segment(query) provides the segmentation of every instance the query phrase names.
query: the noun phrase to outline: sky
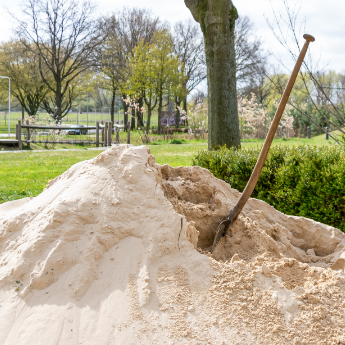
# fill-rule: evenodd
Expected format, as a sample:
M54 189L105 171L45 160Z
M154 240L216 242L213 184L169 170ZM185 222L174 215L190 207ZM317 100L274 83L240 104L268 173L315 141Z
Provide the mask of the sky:
M311 44L310 50L316 58L320 59L320 66L340 72L345 72L345 1L341 0L302 0L298 2L301 8L299 16L301 20L305 17L308 17L306 31L317 39ZM239 14L248 16L254 24L256 35L262 39L264 49L271 53L270 62L277 64L278 62L277 57L281 59L285 66L286 70L292 70L293 66L293 62L289 57L285 50L278 42L272 33L267 24L265 17L272 19L272 5L277 12L284 11L283 0L234 0L234 3L238 10ZM103 14L121 9L125 3L127 7L144 7L151 10L164 21L168 21L172 24L177 21L192 18L190 12L184 3L184 0L128 0L124 2L121 0L94 0L99 6L99 12ZM15 24L8 11L19 15L23 0L0 0L0 41L7 41L13 35L11 31ZM293 4L297 0L286 0Z

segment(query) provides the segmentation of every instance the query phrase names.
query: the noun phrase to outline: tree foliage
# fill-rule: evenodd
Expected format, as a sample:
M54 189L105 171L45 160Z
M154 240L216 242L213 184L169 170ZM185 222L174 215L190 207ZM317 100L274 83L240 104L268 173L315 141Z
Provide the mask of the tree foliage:
M158 128L160 131L161 121L161 113L163 106L163 100L173 99L178 94L183 94L182 85L184 81L183 68L174 51L173 43L170 35L166 29L155 33L151 43L146 43L142 40L133 50L133 56L130 57L130 69L131 71L129 81L128 90L138 97L142 97L148 108L148 114L147 131L150 127L150 120L153 109L158 105L159 114L158 123Z
M152 15L151 11L144 9L128 8L123 9L101 19L101 26L106 34L106 38L103 43L97 51L97 55L98 65L103 77L103 82L105 89L109 91L111 95L111 116L113 122L115 100L117 91L122 94L124 113L124 122L126 127L128 119L128 106L126 90L127 79L130 77L129 64L129 58L133 56L133 50L138 45L141 40L147 43L152 41L154 33L162 27L162 25L158 17ZM143 126L143 121L138 112L138 122ZM139 98L140 109L142 106L142 99Z
M11 81L11 93L17 100L25 111L31 116L36 114L39 108L48 95L50 91L46 84L42 80L39 71L39 63L37 55L30 49L26 49L20 41L10 41L0 45L0 74L10 77Z

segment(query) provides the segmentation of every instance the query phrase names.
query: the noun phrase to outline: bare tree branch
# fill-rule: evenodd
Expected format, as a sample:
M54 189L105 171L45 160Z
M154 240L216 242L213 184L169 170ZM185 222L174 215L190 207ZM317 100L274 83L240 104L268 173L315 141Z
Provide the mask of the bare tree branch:
M40 72L42 79L53 93L55 97L45 100L44 105L49 112L54 108L53 118L58 121L66 115L71 106L71 84L83 73L95 64L93 52L101 44L104 33L99 29L96 15L96 7L92 2L87 0L80 3L75 0L26 0L23 10L24 20L16 19L19 24L16 32L26 46L38 55L39 59ZM33 42L35 49L30 48Z

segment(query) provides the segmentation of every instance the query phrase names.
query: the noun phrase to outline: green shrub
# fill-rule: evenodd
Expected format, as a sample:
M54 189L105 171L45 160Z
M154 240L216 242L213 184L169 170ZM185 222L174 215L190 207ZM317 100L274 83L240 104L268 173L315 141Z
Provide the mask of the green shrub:
M162 145L163 143L162 139L158 139L158 140L151 143L149 144L152 145Z
M183 144L187 142L183 139L177 139L175 138L171 140L169 144Z
M252 196L265 201L280 211L290 215L303 216L336 227L345 232L345 153L337 147L313 147L309 146L283 147L278 146L270 149L266 162ZM216 177L230 183L232 187L242 192L248 181L260 153L260 149L245 149L239 150L222 148L216 151L200 151L192 164L206 168L212 172Z

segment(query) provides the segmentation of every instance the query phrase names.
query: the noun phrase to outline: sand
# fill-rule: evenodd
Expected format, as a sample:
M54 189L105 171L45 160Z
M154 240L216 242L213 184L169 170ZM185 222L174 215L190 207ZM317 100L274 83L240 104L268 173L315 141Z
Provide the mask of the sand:
M345 235L339 230L306 218L286 216L260 200L250 199L239 219L219 244L212 255L209 251L217 225L227 214L241 194L203 168L195 167L173 168L156 164L148 148L141 147L112 147L90 161L78 163L50 183L38 197L0 204L0 344L260 344L345 344Z

